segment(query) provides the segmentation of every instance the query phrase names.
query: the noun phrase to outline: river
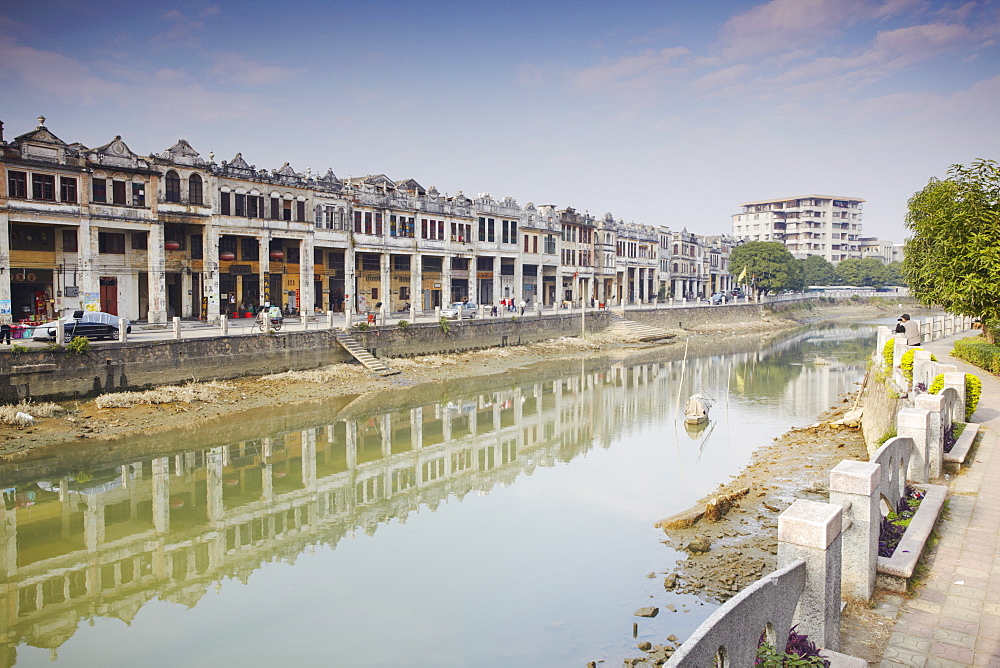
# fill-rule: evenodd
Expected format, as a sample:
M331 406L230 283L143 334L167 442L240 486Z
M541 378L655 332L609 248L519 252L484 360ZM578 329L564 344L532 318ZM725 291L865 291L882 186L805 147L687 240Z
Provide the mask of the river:
M651 352L632 365L610 358L543 365L504 376L360 398L303 414L243 420L223 436L217 431L137 438L127 460L89 464L77 456L46 463L45 474L12 466L0 467L4 503L0 517L0 665L203 666L207 665L468 666L581 666L594 659L618 666L643 638L657 644L670 634L684 639L715 607L695 597L663 590L661 574L685 556L664 545L654 521L684 509L746 466L754 449L794 426L808 424L860 380L875 339L874 325L821 324L774 339L757 340L665 362ZM715 399L708 426L690 429L675 416L693 391ZM651 619L632 617L638 607L673 604L680 612Z

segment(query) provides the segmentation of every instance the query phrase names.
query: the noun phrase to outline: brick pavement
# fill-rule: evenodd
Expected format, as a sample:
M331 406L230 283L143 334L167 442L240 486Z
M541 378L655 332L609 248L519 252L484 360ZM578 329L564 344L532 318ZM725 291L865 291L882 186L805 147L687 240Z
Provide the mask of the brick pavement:
M947 517L938 524L939 546L928 561L929 573L913 598L896 597L898 612L880 666L884 668L902 666L921 668L960 666L1000 666L1000 483L1000 378L948 356L953 340L968 335L964 334L922 345L941 360L957 364L959 370L976 374L983 380L983 392L973 420L981 423L982 441L960 472L947 481L951 489Z

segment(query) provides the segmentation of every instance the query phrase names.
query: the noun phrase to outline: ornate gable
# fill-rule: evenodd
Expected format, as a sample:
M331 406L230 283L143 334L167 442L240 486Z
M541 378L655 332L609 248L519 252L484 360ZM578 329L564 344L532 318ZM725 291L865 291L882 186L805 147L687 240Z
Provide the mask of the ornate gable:
M102 166L141 169L148 169L150 165L147 161L131 151L119 134L111 142L87 152L88 161Z
M418 182L413 179L405 179L397 184L397 188L400 190L409 192L419 196L423 196L427 194L427 191Z
M36 129L16 137L13 143L19 147L23 158L59 162L64 159L67 145L44 126L45 117L38 117L39 124Z
M275 172L279 176L287 177L292 178L296 178L300 176L291 168L289 163L285 162L282 167Z
M379 174L377 175L370 175L365 178L365 183L383 189L392 189L396 188L396 183L383 174Z
M205 165L206 163L187 141L183 139L179 139L177 143L162 153L158 154L157 157L175 164L192 166L199 165Z

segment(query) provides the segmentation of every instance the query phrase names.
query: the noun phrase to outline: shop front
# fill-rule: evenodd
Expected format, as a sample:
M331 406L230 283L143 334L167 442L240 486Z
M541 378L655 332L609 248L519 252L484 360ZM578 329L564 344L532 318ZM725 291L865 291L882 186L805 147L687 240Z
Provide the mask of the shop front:
M25 321L42 322L54 319L53 306L53 270L30 268L11 268L11 317L14 322Z

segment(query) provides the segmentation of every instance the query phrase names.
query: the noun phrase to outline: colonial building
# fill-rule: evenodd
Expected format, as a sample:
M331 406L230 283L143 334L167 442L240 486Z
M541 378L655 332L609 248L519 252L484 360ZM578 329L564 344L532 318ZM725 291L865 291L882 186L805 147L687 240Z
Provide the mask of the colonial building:
M845 259L861 257L862 207L864 199L813 194L796 197L748 202L741 205L741 212L732 216L733 234L736 238L748 241L780 241L798 259L818 255L835 264Z
M396 181L382 174L340 180L330 169L322 176L298 172L286 163L279 169L259 169L240 154L217 163L213 154L203 157L183 138L162 152L144 156L135 153L120 136L97 148L63 142L39 120L38 127L9 141L0 140L0 316L44 321L78 309L100 310L135 320L165 322L172 317L213 320L221 314L241 315L270 302L297 311L429 310L461 299L489 305L507 298L533 305L652 303L660 296L705 293L725 284L727 244L708 252L697 235L619 220L609 213L599 219L570 207L520 205L511 197L446 195L413 179Z

